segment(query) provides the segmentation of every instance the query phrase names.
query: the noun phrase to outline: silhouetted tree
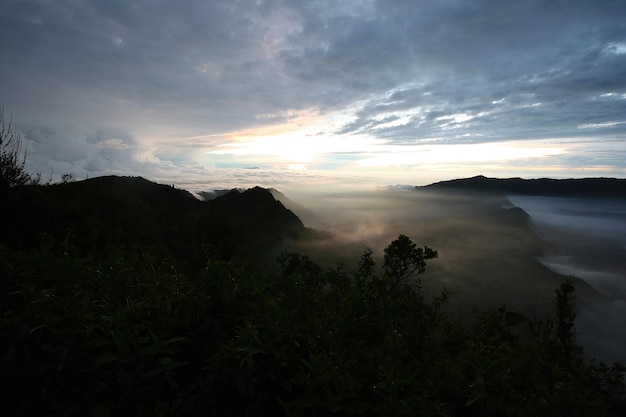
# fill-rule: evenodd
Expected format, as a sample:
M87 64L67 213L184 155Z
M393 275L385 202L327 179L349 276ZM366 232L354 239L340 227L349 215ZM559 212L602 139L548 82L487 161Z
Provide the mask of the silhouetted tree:
M559 345L563 353L565 362L568 366L571 364L572 355L576 353L576 336L574 323L576 316L576 312L573 303L575 290L572 281L568 280L555 290L556 296L556 307L557 329L556 329Z
M70 183L76 182L76 178L74 174L72 173L62 174L61 182L65 184Z
M365 284L366 280L370 279L373 275L375 266L375 262L373 258L373 250L368 247L361 256L357 268L353 273L354 278L356 283L359 288L362 288Z
M35 183L39 181L39 176L29 173L26 169L26 150L22 150L22 138L20 133L10 119L8 121L5 119L4 108L0 106L0 190L4 190L29 183Z
M426 266L426 260L439 257L436 251L426 246L419 248L405 235L401 234L397 239L384 249L384 260L383 269L387 278L390 293L407 283L407 280L416 275L422 274L425 270Z

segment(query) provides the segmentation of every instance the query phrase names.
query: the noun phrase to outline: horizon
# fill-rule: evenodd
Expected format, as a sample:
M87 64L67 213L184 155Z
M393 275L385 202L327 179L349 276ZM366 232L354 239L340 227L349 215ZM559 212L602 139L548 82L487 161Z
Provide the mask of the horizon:
M421 184L406 184L364 183L354 188L351 183L325 189L322 185L304 190L297 188L299 184L288 184L287 189L276 188L272 185L266 186L261 184L239 185L229 187L220 185L216 183L211 187L203 187L202 184L192 183L190 188L185 188L179 184L168 182L163 182L142 175L106 174L83 178L70 177L64 180L52 181L40 181L37 185L48 185L61 184L67 182L71 183L108 177L129 178L140 178L158 185L164 185L188 192L198 198L203 199L202 194L218 192L215 196L220 196L219 192L229 191L243 192L255 188L259 188L280 193L285 197L303 198L307 200L318 196L326 196L346 194L354 194L387 191L414 191L442 183L451 183L480 178L498 181L519 180L526 181L541 181L545 180L552 181L603 180L626 180L626 178L608 177L580 177L576 178L568 177L559 178L547 177L524 178L520 177L492 177L479 174L468 177L461 177L434 181ZM562 198L562 195L554 195L553 198ZM519 195L536 195L523 193ZM513 196L518 194L509 191ZM595 198L591 196L585 198Z
M0 12L0 50L7 59L0 67L0 97L7 117L19 128L28 147L28 168L56 181L66 173L79 179L105 175L142 176L192 191L260 186L289 192L379 187L400 184L418 185L479 175L501 178L626 178L626 5L584 0L562 3L494 4L478 1L468 3L336 2L229 1L172 3L164 2L38 2L27 0L5 4Z

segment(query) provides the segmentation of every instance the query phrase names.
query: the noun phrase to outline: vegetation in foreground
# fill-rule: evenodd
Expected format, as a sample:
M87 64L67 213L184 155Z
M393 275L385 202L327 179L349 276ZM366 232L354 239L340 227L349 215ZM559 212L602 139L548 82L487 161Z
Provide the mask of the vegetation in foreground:
M504 309L476 312L476 325L465 329L439 311L449 294L446 290L433 300L421 295L420 276L436 252L426 247L420 248L403 235L386 247L381 267L376 267L374 253L366 250L353 272L340 266L324 269L302 254L284 253L279 259L283 271L275 276L261 275L230 262L210 261L195 274L183 275L177 271L175 261L153 257L147 247L120 247L104 256L75 256L64 243L25 253L4 248L1 252L0 369L9 386L4 392L9 415L135 415L272 415L322 416L326 415L555 416L622 415L622 366L590 363L575 342L573 287L568 281L556 290L556 312L553 320L530 319Z

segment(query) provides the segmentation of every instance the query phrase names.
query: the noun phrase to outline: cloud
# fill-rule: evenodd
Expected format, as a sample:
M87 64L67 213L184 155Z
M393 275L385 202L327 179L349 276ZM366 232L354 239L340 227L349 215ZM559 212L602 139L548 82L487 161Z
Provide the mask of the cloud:
M307 1L255 0L170 3L166 1L46 1L24 0L5 3L0 13L0 50L7 59L0 64L0 97L23 131L114 131L120 133L101 145L122 162L132 164L140 147L144 156L179 166L198 165L210 167L221 161L216 150L237 147L236 133L254 133L291 125L307 130L311 143L321 134L352 147L352 136L367 137L382 144L464 144L590 136L600 143L626 133L621 117L626 110L625 4L584 1L469 2L349 1ZM53 150L60 141L39 136L39 149L62 162L73 154L78 165L104 152L82 150L68 153ZM326 167L340 168L343 153L336 153L336 160L327 162ZM268 147L278 147L281 138Z
M103 175L108 173L129 174L138 174L146 161L141 154L146 152L133 138L110 131L88 131L81 129L55 130L51 129L33 129L24 132L24 137L27 141L29 162L44 178L51 173L53 179L65 174L72 173L79 178L83 178L89 175Z

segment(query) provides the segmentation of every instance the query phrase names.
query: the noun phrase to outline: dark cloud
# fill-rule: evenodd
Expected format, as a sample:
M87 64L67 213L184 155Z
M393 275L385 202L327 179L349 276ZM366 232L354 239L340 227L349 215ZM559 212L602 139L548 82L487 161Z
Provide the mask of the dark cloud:
M609 92L624 92L626 55L611 52L607 45L625 38L624 27L615 17L625 15L624 7L593 6L589 3L547 5L541 8L531 2L518 3L500 2L471 2L456 6L441 2L434 6L416 8L403 3L391 9L386 2L381 5L381 13L389 12L393 18L379 17L380 24L394 22L390 31L404 31L395 39L404 39L404 45L413 46L411 55L399 47L384 50L385 54L402 51L401 58L414 65L416 75L409 74L413 69L406 64L396 67L396 74L404 72L401 77L404 81L421 80L421 87L392 93L387 107L374 102L360 114L354 125L355 130L372 127L371 117L394 109L421 108L426 119L462 113L476 117L472 123L462 126L465 133L478 133L485 138L509 139L519 137L531 138L574 133L580 118L589 115L607 119L615 116L615 110L598 106L591 110L587 102L594 96ZM450 125L446 122L424 125L415 117L413 122L391 131L391 136L420 138L432 136L433 131ZM370 59L380 62L396 62L381 54L373 44L369 52L377 56ZM491 102L503 99L504 103L496 108ZM483 112L495 112L499 117L490 117ZM536 104L541 104L542 108L532 108ZM347 126L343 132L351 131Z
M32 4L27 1L13 4L2 13L3 30L11 37L4 36L2 47L5 55L15 57L9 66L6 62L1 71L8 90L18 99L23 91L37 91L46 104L73 107L71 103L58 103L66 97L71 100L91 98L88 113L103 108L124 107L134 112L143 123L167 114L176 116L170 124L196 122L203 113L217 129L233 129L254 119L255 112L265 111L262 107L252 110L247 99L253 93L261 103L272 91L266 80L259 80L269 73L273 64L264 54L262 40L269 27L255 21L251 11L240 10L229 2L186 2L179 4L164 2L89 2L73 3L61 2ZM235 121L233 115L236 103L239 110ZM102 120L108 116L99 114Z

